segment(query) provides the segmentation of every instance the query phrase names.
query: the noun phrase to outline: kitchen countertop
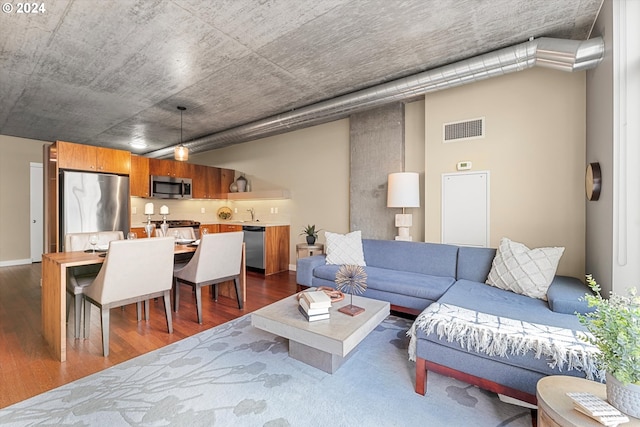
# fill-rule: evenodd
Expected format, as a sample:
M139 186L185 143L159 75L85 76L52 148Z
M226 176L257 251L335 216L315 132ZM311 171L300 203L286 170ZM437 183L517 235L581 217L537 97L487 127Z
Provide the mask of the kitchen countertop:
M210 224L227 224L231 225L252 226L261 226L265 227L282 226L286 226L291 225L286 223L269 222L255 221L237 221L232 220L228 221L218 221L210 222Z

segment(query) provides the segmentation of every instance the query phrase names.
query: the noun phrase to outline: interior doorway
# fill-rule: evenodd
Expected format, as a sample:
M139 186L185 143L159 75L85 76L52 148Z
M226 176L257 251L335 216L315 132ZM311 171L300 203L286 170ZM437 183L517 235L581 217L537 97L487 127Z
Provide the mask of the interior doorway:
M43 164L31 162L30 165L30 253L32 262L41 262L44 249L43 194Z

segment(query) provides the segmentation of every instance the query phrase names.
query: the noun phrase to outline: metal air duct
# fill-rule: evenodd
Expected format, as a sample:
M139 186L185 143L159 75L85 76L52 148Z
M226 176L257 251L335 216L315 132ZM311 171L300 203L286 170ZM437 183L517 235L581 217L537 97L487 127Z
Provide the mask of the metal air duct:
M604 53L604 42L600 36L586 41L545 38L536 39L427 71L324 101L303 107L297 110L270 117L183 143L193 153L202 152L272 135L344 118L356 112L367 110L388 103L407 99L430 92L454 87L538 66L565 71L580 71L593 68L602 60ZM150 157L171 157L175 148L172 146L145 154Z

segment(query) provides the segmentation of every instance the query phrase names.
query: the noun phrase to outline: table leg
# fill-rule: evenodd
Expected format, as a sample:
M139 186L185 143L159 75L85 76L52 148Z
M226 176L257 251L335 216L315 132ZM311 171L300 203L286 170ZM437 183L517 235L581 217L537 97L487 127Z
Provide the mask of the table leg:
M66 362L66 330L65 307L66 267L44 256L42 262L42 290L41 295L42 323L43 335L46 342L53 350L55 357L62 362Z

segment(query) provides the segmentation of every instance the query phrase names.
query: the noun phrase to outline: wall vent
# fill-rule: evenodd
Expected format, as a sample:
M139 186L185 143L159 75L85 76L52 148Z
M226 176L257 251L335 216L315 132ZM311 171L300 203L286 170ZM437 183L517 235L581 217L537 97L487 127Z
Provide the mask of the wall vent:
M480 118L450 123L443 124L443 142L445 143L457 141L461 141L473 139L484 138L485 134L485 130L484 117Z

